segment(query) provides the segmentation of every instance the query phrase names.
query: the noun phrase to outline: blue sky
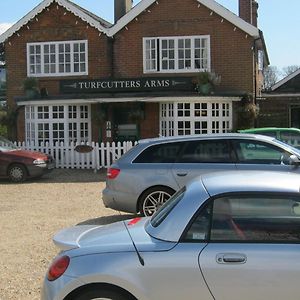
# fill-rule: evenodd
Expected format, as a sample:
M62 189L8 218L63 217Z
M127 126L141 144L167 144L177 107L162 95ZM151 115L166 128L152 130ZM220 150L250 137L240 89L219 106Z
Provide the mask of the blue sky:
M259 27L264 33L271 65L276 66L280 69L283 67L291 65L300 65L300 40L299 36L300 20L299 14L300 10L300 0L258 0L259 6ZM41 0L2 0L0 14L0 33L2 28L5 28L20 19L33 8L41 2ZM111 22L113 21L113 0L72 0L76 3L103 18ZM235 13L238 13L238 0L216 0L221 4ZM134 0L134 4L138 3L141 0Z

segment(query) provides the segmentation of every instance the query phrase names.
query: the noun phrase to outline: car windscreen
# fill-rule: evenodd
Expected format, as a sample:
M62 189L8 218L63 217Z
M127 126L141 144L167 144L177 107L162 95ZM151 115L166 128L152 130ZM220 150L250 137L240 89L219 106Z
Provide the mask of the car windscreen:
M296 154L299 156L300 156L300 149L294 147L288 144L286 144L286 143L276 139L276 141L275 139L276 143L280 144L285 147L287 147L287 148L292 150Z
M17 149L19 148L16 146L10 141L3 137L0 137L0 151L5 151L3 152Z
M186 189L184 186L182 189L177 192L166 202L164 204L160 209L156 211L156 212L152 217L150 222L153 227L157 227L161 224L174 208L183 198L185 194Z

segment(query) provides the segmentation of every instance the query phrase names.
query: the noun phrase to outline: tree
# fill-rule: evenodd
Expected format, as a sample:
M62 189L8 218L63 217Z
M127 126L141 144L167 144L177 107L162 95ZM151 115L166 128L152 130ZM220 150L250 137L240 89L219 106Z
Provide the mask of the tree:
M300 67L299 65L292 65L285 67L282 69L282 73L283 77L285 77L293 73L299 69Z
M263 86L264 90L267 90L271 88L278 80L280 72L276 66L269 66L265 68L264 68L263 72L264 80Z

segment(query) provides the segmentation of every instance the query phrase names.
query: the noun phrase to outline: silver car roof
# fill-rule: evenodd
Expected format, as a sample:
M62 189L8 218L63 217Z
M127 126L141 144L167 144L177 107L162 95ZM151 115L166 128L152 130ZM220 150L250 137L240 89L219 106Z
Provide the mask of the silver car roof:
M162 222L159 226L153 227L150 220L145 226L146 231L153 237L159 239L167 241L178 242L184 230L194 215L205 201L214 196L234 192L251 192L298 193L300 197L300 174L294 173L263 171L226 171L207 174L196 178L187 185L185 194L182 200L177 204L166 218Z
M165 137L163 136L156 138L143 139L139 140L139 143L155 143L168 142L181 141L185 141L199 139L214 139L235 138L244 138L257 139L259 140L272 141L276 138L263 135L256 134L240 133L218 133L216 134L211 134L191 135L187 135L175 136Z

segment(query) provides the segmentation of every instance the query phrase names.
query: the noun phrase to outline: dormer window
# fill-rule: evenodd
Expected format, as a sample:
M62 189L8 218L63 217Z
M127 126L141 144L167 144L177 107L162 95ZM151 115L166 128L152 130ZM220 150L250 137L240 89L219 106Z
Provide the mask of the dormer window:
M88 45L86 40L80 40L78 41L66 41L54 42L32 43L27 43L27 77L57 76L88 75Z
M210 70L210 36L184 36L182 37L157 37L143 38L143 55L144 73L149 73L153 72L160 73L169 73L192 72L205 71Z

